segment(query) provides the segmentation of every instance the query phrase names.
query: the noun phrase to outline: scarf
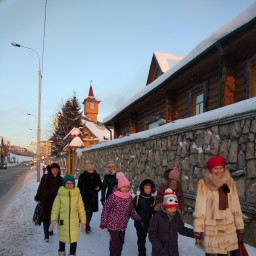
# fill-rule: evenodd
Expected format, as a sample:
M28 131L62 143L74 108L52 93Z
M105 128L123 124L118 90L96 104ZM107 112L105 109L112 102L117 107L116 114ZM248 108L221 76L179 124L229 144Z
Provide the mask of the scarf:
M203 178L206 185L211 191L215 191L217 190L219 194L219 210L225 210L229 207L228 202L228 194L230 191L229 186L230 188L231 183L231 179L232 179L228 171L229 170L225 170L222 177L220 178L210 172L207 172Z
M120 198L127 199L131 196L130 192L126 193L121 192L118 190L117 189L114 193L113 191L114 195L115 195Z

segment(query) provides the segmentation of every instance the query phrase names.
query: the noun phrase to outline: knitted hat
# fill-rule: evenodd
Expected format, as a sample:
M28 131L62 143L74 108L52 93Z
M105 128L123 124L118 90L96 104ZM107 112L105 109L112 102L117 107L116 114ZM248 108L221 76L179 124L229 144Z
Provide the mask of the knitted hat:
M128 180L123 172L118 172L116 175L117 181L118 179L118 189L119 189L124 186L128 186L126 185L130 186L130 184L129 180Z
M114 166L116 169L116 164L114 162L110 161L108 164L108 168L110 166Z
M65 187L66 182L69 181L73 182L73 183L75 187L75 181L74 177L70 175L66 175L63 180L63 184Z
M174 167L170 172L168 178L169 176L169 180L173 180L180 181L180 173L178 168L176 167Z
M217 166L221 166L225 167L226 161L222 156L218 155L217 156L211 157L208 161L206 166L209 171L213 170L211 169Z
M175 208L179 208L178 201L177 197L175 193L172 189L168 188L169 189L166 189L164 194L162 208L165 209L174 207Z

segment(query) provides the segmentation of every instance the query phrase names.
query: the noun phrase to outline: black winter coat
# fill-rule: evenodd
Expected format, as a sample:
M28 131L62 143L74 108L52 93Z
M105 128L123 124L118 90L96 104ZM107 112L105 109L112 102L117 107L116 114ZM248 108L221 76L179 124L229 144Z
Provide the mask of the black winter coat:
M102 182L99 175L95 170L93 173L89 173L85 170L79 177L78 181L78 185L77 185L80 190L83 200L85 207L85 209L90 208L91 208L93 212L97 212L99 210L98 201L98 192L102 189ZM100 187L100 190L95 189L97 186Z
M194 238L194 234L193 229L185 227L181 216L177 211L170 222L169 218L166 213L161 210L158 212L151 218L149 230L148 231L149 235L149 239L152 245L152 256L179 256L178 243L178 233L182 235Z
M54 200L60 187L63 186L63 179L60 175L60 173L59 172L55 178L50 171L48 174L44 174L41 179L37 192L34 199L37 201L42 203L42 221L45 222L50 222L51 211Z
M140 216L142 219L144 223L144 227L147 228L149 227L149 223L152 216L153 216L154 212L155 202L156 204L155 198L151 195L145 195L144 193L140 193L140 195L135 196L133 199L133 204L136 211ZM134 222L135 227L141 227L141 224L137 221Z
M116 177L116 174L112 175L114 174L105 174L103 180L103 185L101 193L101 199L104 203L106 201L109 196L112 192L114 187L118 184Z

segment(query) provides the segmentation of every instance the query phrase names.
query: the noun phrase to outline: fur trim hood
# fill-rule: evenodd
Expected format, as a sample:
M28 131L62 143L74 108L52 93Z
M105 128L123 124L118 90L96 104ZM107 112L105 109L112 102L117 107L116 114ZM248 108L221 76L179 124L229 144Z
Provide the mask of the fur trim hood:
M228 170L226 168L225 170L222 177L220 178L210 172L208 172L204 175L203 179L206 185L210 190L215 191L213 190L218 190L223 184L227 184L229 188L231 184L231 179L232 179Z
M149 183L150 185L151 183L151 193L154 193L156 189L155 182L154 184L153 180L149 179L145 179L142 181L141 182L139 186L140 192L142 193L144 192L144 188L145 184Z

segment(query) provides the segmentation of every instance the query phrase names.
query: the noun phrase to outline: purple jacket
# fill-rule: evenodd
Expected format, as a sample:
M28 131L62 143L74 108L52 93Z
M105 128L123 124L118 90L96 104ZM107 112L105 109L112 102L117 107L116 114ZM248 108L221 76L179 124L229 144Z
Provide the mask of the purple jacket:
M132 199L131 195L128 199L121 198L112 193L106 201L103 207L102 213L101 216L101 225L102 225L108 229L118 231L124 231L127 227L127 226L130 216L135 220L140 221L141 217L139 216L134 208Z

